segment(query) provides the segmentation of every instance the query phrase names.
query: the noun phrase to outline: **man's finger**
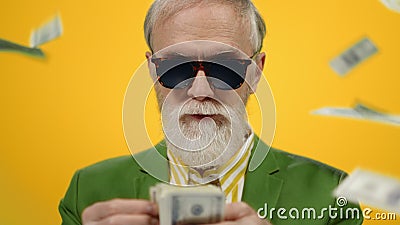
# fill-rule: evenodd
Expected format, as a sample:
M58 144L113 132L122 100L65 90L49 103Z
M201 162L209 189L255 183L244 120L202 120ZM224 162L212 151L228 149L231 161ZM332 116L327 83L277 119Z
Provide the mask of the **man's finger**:
M94 224L99 225L124 225L128 224L143 225L157 225L159 224L159 220L149 215L143 214L130 215L126 214L119 214L117 215L113 215L103 219L103 220L94 223Z
M211 224L200 224L203 225L238 225L237 221L222 221L222 222Z
M269 221L261 219L256 215L258 214L251 213L250 215L246 215L236 220L223 221L218 223L210 224L202 224L205 225L244 225L242 224L249 225L272 225Z
M82 222L100 221L104 218L117 214L146 214L154 216L158 214L158 210L155 204L151 202L146 200L130 199L114 199L108 201L96 203L88 207L83 211L82 216Z
M250 206L243 202L234 202L236 203L231 203L226 205L225 210L225 220L236 220L249 215L255 214L255 212Z

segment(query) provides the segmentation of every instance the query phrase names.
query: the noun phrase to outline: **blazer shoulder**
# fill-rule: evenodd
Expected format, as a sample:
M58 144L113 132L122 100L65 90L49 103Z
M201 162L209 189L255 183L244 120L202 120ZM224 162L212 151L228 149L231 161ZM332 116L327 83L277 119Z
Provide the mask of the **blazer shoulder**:
M339 169L329 165L313 159L307 157L301 156L284 151L279 149L271 148L271 152L274 156L276 160L279 165L281 171L286 172L299 173L303 172L310 176L311 174L316 175L318 174L322 176L337 177L338 181L342 179L347 175L347 173Z
M142 167L142 163L138 163L138 159L140 161L143 159L151 160L155 153L154 148L150 148L133 155L129 155L121 156L104 160L85 167L77 171L80 177L83 177L90 180L94 179L99 180L112 179L131 176L131 177L135 177L142 174L147 174L141 172L145 171ZM161 146L161 143L156 147Z
M129 169L131 170L132 169L139 168L138 164L136 162L132 156L133 155L124 155L126 156L121 156L104 160L85 167L81 169L80 168L80 173L91 174L97 173L101 174L113 172L122 171Z
M137 195L134 183L134 179L141 177L140 167L139 166L131 155L127 155L101 161L78 170L74 175L65 196L60 203L60 211L63 217L68 218L68 215L72 212L74 220L80 220L80 216L83 210L90 205L96 202L104 201L116 198L133 198Z

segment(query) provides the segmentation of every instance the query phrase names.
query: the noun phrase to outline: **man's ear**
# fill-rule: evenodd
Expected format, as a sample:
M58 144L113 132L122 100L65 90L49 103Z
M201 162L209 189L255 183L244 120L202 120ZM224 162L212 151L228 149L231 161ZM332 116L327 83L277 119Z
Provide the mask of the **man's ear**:
M149 68L150 66L152 54L151 52L147 51L146 50L145 56L147 60L147 64Z
M255 93L259 82L262 75L262 72L265 64L266 56L265 52L262 52L258 54L255 59L256 68L254 68L253 76L254 76L251 80L249 86L250 84L250 92L251 94Z
M261 71L263 71L264 65L265 67L266 54L265 52L261 52L256 58L256 63L260 70Z
M150 73L150 75L153 81L155 82L156 80L156 75L155 68L152 63L151 61L152 53L148 51L146 51L145 55L146 57L148 69Z

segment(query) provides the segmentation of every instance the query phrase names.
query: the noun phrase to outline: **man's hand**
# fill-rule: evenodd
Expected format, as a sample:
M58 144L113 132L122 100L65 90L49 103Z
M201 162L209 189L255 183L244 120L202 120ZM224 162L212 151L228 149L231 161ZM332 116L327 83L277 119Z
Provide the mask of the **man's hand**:
M82 225L122 225L126 224L145 225L155 225L159 224L158 215L158 209L157 205L151 202L146 200L130 199L116 199L107 201L96 203L88 207L83 211L82 216Z
M235 203L231 203L226 205L225 212L225 216L224 221L221 222L214 225L273 225L266 220L260 219L257 214L250 206L243 202L237 202Z

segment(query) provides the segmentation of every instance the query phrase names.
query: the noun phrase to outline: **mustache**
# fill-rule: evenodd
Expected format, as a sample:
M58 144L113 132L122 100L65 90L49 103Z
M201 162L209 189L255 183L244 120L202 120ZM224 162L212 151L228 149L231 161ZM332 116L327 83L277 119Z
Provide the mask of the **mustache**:
M229 114L228 111L221 103L214 99L210 98L207 98L202 101L192 100L184 104L180 111L180 116L183 116L188 114L209 115L220 115L224 117L229 118Z

